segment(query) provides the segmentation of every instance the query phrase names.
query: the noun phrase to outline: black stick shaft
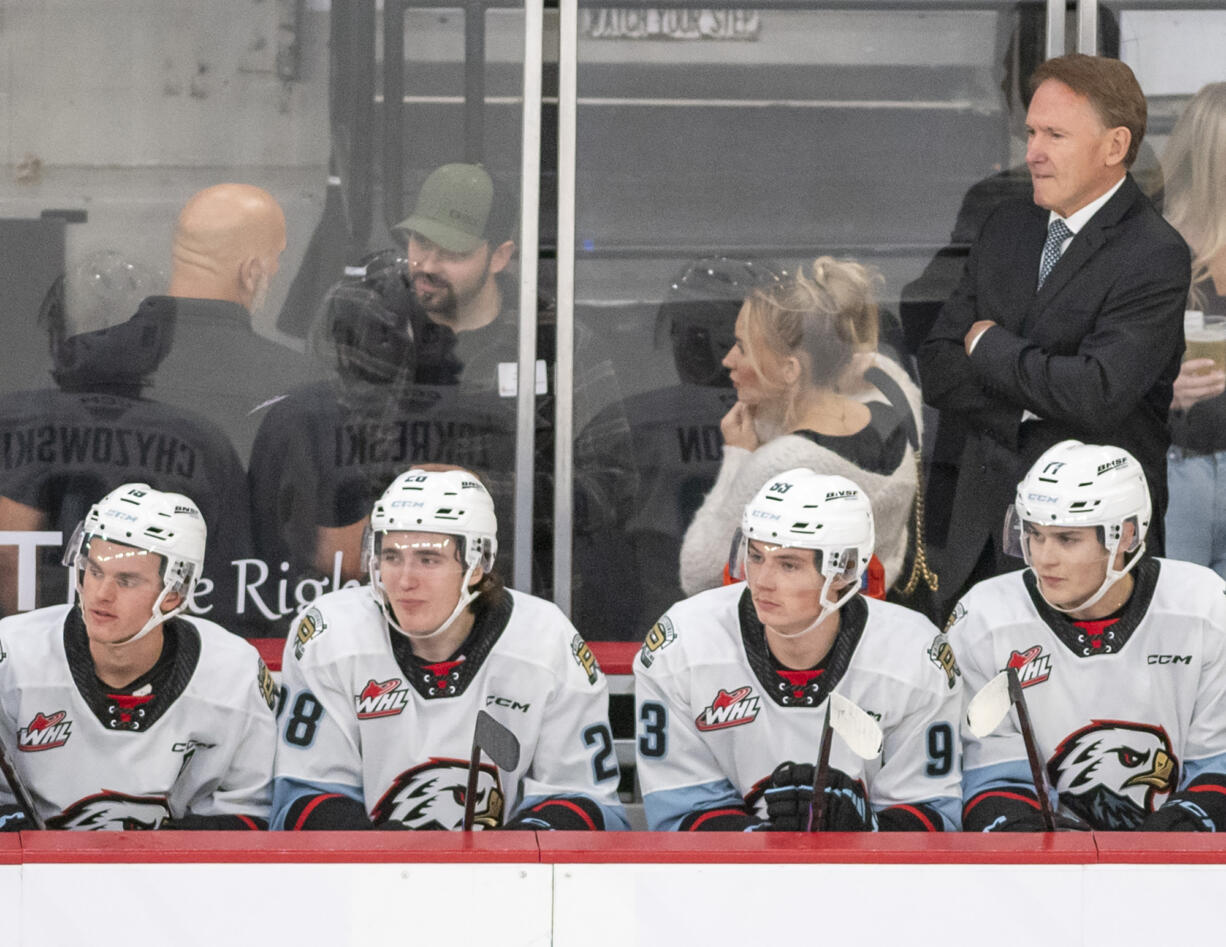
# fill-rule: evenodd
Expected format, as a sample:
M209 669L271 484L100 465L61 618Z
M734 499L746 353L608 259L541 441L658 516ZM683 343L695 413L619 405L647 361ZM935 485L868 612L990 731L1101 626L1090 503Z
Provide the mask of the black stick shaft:
M826 806L825 788L828 777L833 730L830 719L830 705L828 697L827 706L813 788L813 796L811 801L807 831L812 832L819 832L823 829Z
M474 735L470 764L468 770L467 783L465 795L465 804L462 827L463 831L467 832L472 830L475 812L475 807L480 763L481 749L475 734Z
M1041 816L1045 831L1055 832L1055 822L1046 785L1025 697L1015 668L1010 667L1008 671L1009 695L1016 709L1031 772L1040 808Z

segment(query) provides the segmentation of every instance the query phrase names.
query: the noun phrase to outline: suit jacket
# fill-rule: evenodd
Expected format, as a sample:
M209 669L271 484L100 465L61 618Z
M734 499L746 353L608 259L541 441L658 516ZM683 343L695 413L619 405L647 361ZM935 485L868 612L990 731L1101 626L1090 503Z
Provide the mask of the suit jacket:
M1151 535L1161 545L1160 525L1166 504L1165 456L1169 443L1167 415L1183 349L1182 321L1190 279L1190 256L1186 245L1128 176L1115 194L1075 236L1039 291L1035 285L1050 212L1026 200L1004 204L988 218L970 254L963 278L918 351L925 401L955 418L967 429L942 565L942 589L957 592L969 576L990 536L998 551L1004 512L1015 496L1016 485L1043 450L1065 439L1120 445L1134 454L1145 469L1153 500ZM986 319L998 323L981 336L971 356L964 353L964 337L974 322ZM1021 421L1024 409L1041 419Z

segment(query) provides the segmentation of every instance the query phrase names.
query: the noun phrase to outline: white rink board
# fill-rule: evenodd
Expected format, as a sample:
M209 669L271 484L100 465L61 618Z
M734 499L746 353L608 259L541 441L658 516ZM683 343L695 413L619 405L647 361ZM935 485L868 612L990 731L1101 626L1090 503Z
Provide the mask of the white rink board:
M0 944L21 943L22 902L21 898L23 873L23 868L20 864L0 866Z
M676 947L680 945L797 944L893 945L947 947L964 944L1010 947L1117 946L1125 941L1082 940L1082 925L1087 906L1082 894L1083 865L899 865L817 864L793 865L671 864L667 865L556 865L554 947ZM592 904L619 905L593 923Z
M107 940L107 931L136 943L154 943L186 947L255 947L266 943L302 947L370 947L377 944L497 944L501 947L549 947L552 907L551 866L529 864L264 864L28 864L23 867L24 899L19 915L25 920L20 947L78 947ZM0 939L4 947L18 947L6 930Z

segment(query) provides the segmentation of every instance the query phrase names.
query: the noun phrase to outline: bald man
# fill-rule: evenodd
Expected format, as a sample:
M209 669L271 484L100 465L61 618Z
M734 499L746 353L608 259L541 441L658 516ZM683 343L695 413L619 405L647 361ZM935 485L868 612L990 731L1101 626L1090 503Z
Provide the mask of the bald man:
M157 372L149 398L198 411L220 425L246 463L258 426L268 408L295 387L325 375L325 369L307 356L259 335L252 327L252 315L262 308L286 245L285 215L275 198L265 190L248 184L222 183L193 194L179 214L172 251L172 273L167 295L147 298L141 305L174 315L174 335L171 351Z

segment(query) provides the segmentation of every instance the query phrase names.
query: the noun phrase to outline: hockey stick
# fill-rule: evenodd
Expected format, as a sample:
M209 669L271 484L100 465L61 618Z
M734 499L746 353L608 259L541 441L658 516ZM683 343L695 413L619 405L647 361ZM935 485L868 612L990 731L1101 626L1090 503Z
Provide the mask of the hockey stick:
M465 805L462 829L470 832L473 826L481 753L483 749L498 768L505 771L512 771L518 766L520 751L519 741L511 730L498 722L484 710L479 710L477 715L465 796Z
M813 788L807 831L822 831L826 809L825 790L829 774L829 759L833 735L837 731L852 751L863 759L874 759L880 754L883 744L883 734L877 722L853 702L832 691L828 700Z
M0 741L0 768L19 806L23 811L26 817L34 827L40 830L46 830L45 822L39 814L27 789L14 768Z
M996 729L1012 707L1016 707L1019 724L1038 801L1044 830L1050 832L1055 832L1055 820L1024 694L1015 668L1010 667L996 675L969 702L967 710L967 725L976 737L983 738Z

